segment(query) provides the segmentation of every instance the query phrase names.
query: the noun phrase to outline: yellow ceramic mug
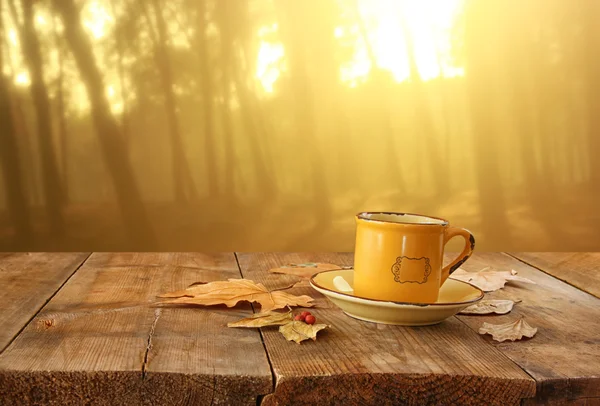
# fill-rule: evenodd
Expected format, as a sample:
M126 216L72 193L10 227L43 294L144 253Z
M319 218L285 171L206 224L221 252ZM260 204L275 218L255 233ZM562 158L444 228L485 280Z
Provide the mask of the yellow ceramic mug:
M415 214L382 212L363 212L356 216L357 225L354 264L354 294L361 297L400 302L432 303L437 300L440 287L454 270L462 264L471 256L475 243L473 235L466 229L450 227L448 221L443 219ZM462 236L465 240L465 247L459 256L447 266L442 267L444 246L453 236Z

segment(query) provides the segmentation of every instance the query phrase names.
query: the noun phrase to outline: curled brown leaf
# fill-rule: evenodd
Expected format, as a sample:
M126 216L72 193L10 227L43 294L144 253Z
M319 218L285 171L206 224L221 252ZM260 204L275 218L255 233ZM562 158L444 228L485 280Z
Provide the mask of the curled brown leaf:
M459 314L489 314L493 313L500 314L505 314L509 313L512 309L515 303L511 300L481 300L481 301L462 310Z
M514 341L522 339L524 337L532 338L536 334L538 329L529 325L523 318L522 318L514 322L496 325L497 324L484 323L479 330L479 334L490 334L494 340L500 342L508 340Z
M508 281L512 281L535 284L535 282L527 278L517 276L517 271L513 270L509 271L498 271L490 269L490 267L487 267L477 272L468 272L460 268L454 272L449 276L453 279L460 280L471 284L481 289L486 292L494 291L503 288Z

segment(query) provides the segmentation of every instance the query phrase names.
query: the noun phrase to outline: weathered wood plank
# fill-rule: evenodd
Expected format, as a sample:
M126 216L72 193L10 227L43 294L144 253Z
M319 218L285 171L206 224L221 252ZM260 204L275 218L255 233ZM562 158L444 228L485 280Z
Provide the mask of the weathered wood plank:
M194 282L239 278L240 274L233 253L210 255L186 253L136 253L104 254L94 253L87 261L0 357L0 397L11 404L32 403L83 404L255 404L258 396L272 391L271 373L265 351L258 331L226 328L226 323L246 316L252 312L250 306L232 309L218 307L204 308L160 308L153 305L157 294L183 288Z
M0 353L6 348L15 336L45 304L51 297L88 257L89 253L2 253L0 260L0 286L4 287L0 291L0 329Z
M521 300L508 315L478 316L459 316L459 319L477 331L483 322L488 322L498 324L516 320L524 315L528 323L538 328L538 332L534 338L521 341L497 343L488 336L481 337L519 365L537 380L536 401L540 403L573 401L580 399L600 397L600 299L582 291L505 254L497 253L480 253L475 255L461 267L467 270L475 271L487 266L505 270L515 269L519 275L535 281L537 285L523 284L510 284L498 291L487 294L487 298Z
M534 395L535 382L517 366L460 321L453 318L437 326L415 328L381 325L356 320L346 316L325 298L308 286L291 290L297 294L308 294L314 297L318 306L311 310L319 322L330 324L332 328L321 332L316 342L308 341L299 345L285 340L275 329L263 329L263 336L272 366L276 382L275 393L264 398L264 404L333 404L356 405L374 404L378 405L397 404L496 404L500 405L519 404L520 400ZM293 254L257 253L253 254L237 254L243 276L270 286L280 286L297 279L284 275L267 274L268 269L289 263L320 262L348 265L352 264L352 254Z
M518 252L509 254L551 275L593 295L600 298L600 252L589 253L581 252Z

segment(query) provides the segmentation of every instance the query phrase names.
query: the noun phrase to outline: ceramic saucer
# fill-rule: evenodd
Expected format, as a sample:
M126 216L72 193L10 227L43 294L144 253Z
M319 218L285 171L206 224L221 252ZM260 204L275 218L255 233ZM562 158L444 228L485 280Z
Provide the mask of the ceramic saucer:
M434 303L408 303L369 299L355 296L352 291L354 270L348 270L334 270L319 272L311 278L310 283L313 288L324 295L348 315L361 320L378 323L411 326L420 326L436 324L441 322L482 299L484 295L483 291L465 282L452 279L448 279L441 287L438 300Z

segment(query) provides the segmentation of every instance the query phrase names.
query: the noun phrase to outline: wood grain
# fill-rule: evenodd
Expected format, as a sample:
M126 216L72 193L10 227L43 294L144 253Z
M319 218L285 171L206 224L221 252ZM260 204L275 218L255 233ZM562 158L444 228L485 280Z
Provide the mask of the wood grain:
M0 353L6 348L15 336L45 304L51 297L88 257L89 253L2 253L0 260L0 307Z
M520 261L505 254L497 253L481 253L475 255L461 267L467 270L475 271L487 266L502 270L516 270L519 275L535 281L537 285L510 283L501 290L486 294L487 298L521 300L508 315L476 316L459 316L459 319L477 331L483 322L498 324L514 321L521 317L525 318L530 325L539 328L535 338L514 342L497 343L488 336L481 337L515 362L537 380L537 393L535 401L541 403L564 402L573 402L579 399L591 399L600 397L600 299L593 296L527 265Z
M36 403L47 404L256 404L257 397L272 390L271 373L259 333L255 330L229 329L225 323L250 315L250 306L228 309L217 306L206 308L157 307L154 303L157 294L184 288L193 282L240 278L234 254L150 253L95 254L89 259L0 357L0 397L10 404Z
M579 252L558 252L522 253L511 253L509 254L551 275L593 295L600 298L600 252L591 253Z
M263 329L263 338L268 352L276 382L275 393L264 397L264 404L342 404L346 405L447 404L496 404L500 405L519 404L521 399L534 396L535 382L516 365L455 317L436 326L416 328L382 325L355 320L345 315L325 298L309 287L292 288L291 293L312 295L315 299L318 307L311 309L318 322L330 324L332 328L319 333L317 341L298 344L285 341L276 329ZM237 254L243 277L264 283L268 287L279 286L295 281L296 277L267 273L269 269L290 263L325 262L341 265L351 265L352 254L315 254L258 253L254 254Z

